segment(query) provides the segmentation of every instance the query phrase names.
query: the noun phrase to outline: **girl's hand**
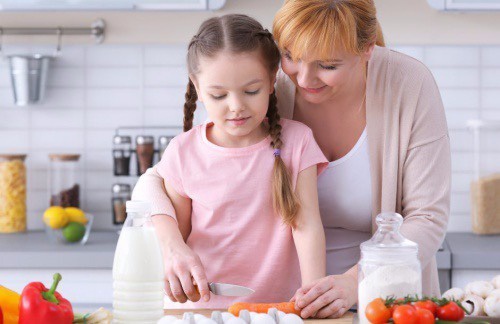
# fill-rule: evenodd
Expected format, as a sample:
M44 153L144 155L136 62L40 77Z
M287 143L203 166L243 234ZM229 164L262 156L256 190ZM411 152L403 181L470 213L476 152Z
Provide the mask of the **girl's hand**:
M184 242L177 244L169 245L168 249L164 252L166 285L165 283L165 292L173 302L177 302L184 303L188 300L195 302L199 301L202 296L204 301L210 300L210 293L204 267L198 255L191 250ZM197 287L193 284L195 283Z
M340 317L357 302L357 279L349 274L343 274L341 275L333 275L322 278L297 290L291 301L295 301L296 308L301 310L301 317L306 318L312 317L319 318L336 318Z

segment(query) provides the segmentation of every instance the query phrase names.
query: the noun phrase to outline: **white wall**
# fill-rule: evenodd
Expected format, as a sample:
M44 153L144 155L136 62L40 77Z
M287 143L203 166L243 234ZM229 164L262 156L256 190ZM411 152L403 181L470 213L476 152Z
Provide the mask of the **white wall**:
M83 205L84 209L95 214L97 228L111 228L111 184L117 182L135 183L136 177L118 178L113 176L111 155L112 139L118 126L180 126L182 122L183 93L187 78L184 63L185 45L126 45L74 46L67 47L64 55L54 63L49 79L46 102L40 106L18 107L13 105L8 70L4 61L0 67L0 152L28 152L27 165L29 170L28 193L29 229L42 227L41 215L48 204L48 153L73 152L82 154L82 173ZM429 66L436 79L442 95L450 129L453 162L452 213L449 229L453 231L470 231L470 211L469 184L473 174L472 152L473 144L471 132L465 129L465 121L470 118L489 118L500 119L500 64L497 59L500 53L500 46L403 46L395 44L395 48L417 58ZM497 146L499 133L495 133L485 141L484 150L485 161L492 171L500 164L500 151ZM168 129L152 130L145 129L143 133L158 135L173 131ZM125 131L133 136L137 132Z
M96 215L96 226L102 228L111 228L110 202L111 184L120 181L134 183L135 177L120 179L112 176L111 141L117 126L151 126L180 125L182 120L183 91L187 80L184 61L186 43L201 21L212 14L199 12L181 13L152 12L148 13L109 12L101 13L0 13L0 26L21 26L86 25L99 16L107 20L109 28L106 42L101 45L63 45L63 56L55 61L50 76L46 102L41 106L19 107L13 105L8 71L6 61L0 62L0 152L29 152L27 163L29 169L28 192L29 229L37 229L42 227L41 216L48 203L47 179L48 153L75 152L83 154L82 166L83 207ZM470 118L500 118L500 19L500 13L484 14L456 14L438 13L429 8L424 0L377 0L377 4L388 44L422 61L430 67L441 90L450 128L453 163L452 214L449 230L454 231L470 231L470 211L469 184L472 177L472 134L465 129L465 121ZM255 0L229 0L224 12L243 12L258 18L270 27L273 15L282 1ZM484 147L485 160L494 168L500 164L500 151L497 147L498 134L494 134ZM35 51L51 52L54 45L22 46L8 43L5 47L6 52ZM26 42L26 38L20 37L9 41ZM81 38L74 37L69 41L82 42ZM166 131L157 130L158 135Z
M281 5L282 0L227 0L227 4L221 11L213 12L61 12L31 12L27 13L11 12L0 12L0 26L4 27L57 26L90 26L91 22L97 18L103 18L107 23L106 43L146 44L151 43L170 43L183 42L195 33L201 21L210 16L232 12L245 13L255 17L267 27L271 28L273 16ZM380 21L388 42L395 44L417 44L421 45L436 44L500 44L500 11L488 13L444 13L433 10L425 0L375 0ZM4 36L4 42L38 41L42 38L15 37ZM89 43L87 37L64 37L65 43ZM45 42L53 42L53 39L45 38Z

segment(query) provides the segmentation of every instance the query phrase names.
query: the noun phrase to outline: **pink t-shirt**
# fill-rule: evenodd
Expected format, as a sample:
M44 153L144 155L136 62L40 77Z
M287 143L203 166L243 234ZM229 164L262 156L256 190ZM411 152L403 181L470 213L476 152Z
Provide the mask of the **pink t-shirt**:
M208 281L243 285L254 289L255 293L245 297L227 297L211 295L210 302L170 303L168 308L225 308L235 302L287 302L301 285L301 279L298 258L293 240L291 228L283 224L279 215L274 212L272 203L271 180L274 158L270 136L251 146L240 148L227 148L218 146L207 140L206 133L207 127L211 127L213 123L204 123L172 139L157 167L158 173L181 195L192 199L192 231L186 243L199 255L205 268ZM318 173L327 166L327 161L314 139L311 130L302 123L282 119L282 142L281 155L291 174L295 186L299 172L318 163Z

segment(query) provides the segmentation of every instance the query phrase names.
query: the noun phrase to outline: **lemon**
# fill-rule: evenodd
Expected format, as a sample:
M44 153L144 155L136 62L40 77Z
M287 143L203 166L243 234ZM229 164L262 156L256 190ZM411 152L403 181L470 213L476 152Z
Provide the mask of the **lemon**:
M43 218L44 223L48 226L54 229L58 229L64 227L68 223L69 219L69 218L65 211L63 207L57 206L52 206L47 209L44 213Z
M75 222L83 224L87 224L88 221L86 217L84 212L80 209L75 207L67 207L64 209L69 218L69 222Z
M63 235L68 242L77 242L81 240L84 237L85 233L85 226L80 223L76 222L71 222L66 226L62 229L62 231Z

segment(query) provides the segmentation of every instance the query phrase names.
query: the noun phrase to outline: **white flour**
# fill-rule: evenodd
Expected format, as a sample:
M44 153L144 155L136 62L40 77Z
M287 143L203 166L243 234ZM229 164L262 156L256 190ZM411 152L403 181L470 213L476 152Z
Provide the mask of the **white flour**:
M390 296L398 298L416 294L421 295L421 274L410 267L405 265L389 265L385 266L382 266L367 276L359 283L358 292L358 316L361 323L369 323L365 315L365 308L371 301L379 297L384 299Z

